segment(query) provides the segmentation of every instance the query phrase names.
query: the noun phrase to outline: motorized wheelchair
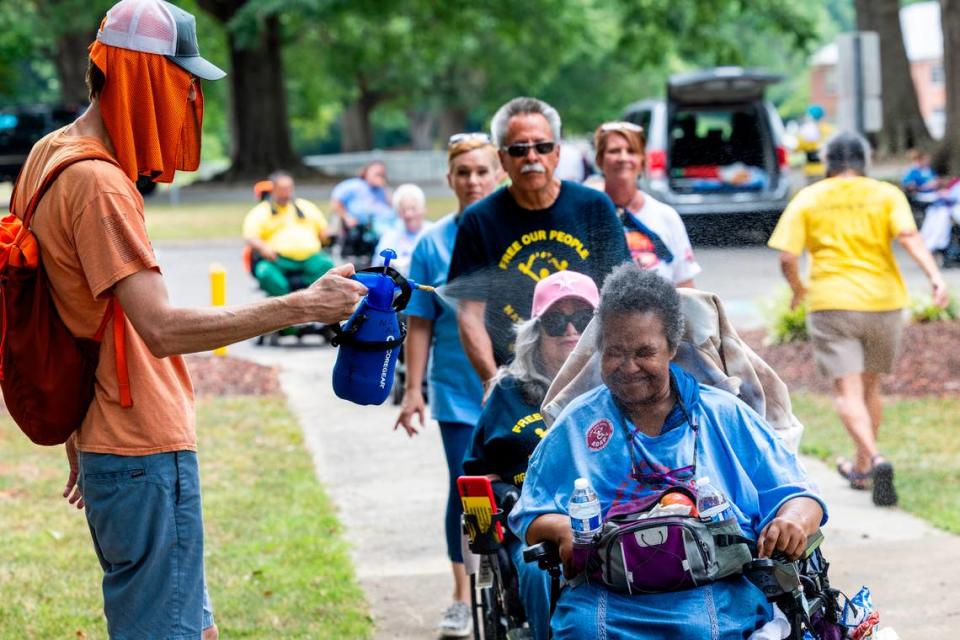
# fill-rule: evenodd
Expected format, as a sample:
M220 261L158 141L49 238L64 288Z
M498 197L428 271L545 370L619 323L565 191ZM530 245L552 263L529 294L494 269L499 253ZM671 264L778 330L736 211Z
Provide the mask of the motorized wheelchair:
M281 338L285 336L294 336L299 343L306 335L319 335L325 343L329 344L335 334L335 330L332 326L317 322L312 322L288 327L259 336L255 341L256 345L278 346ZM253 248L246 244L242 257L244 266L248 273L254 276L254 268L258 260L262 259ZM287 280L291 291L303 289L313 284L300 272L294 272L287 275Z
M819 549L824 537L819 530L808 539L807 547L799 560L791 561L778 552L768 559L754 559L743 567L743 574L766 595L767 601L778 606L790 624L789 640L840 640L845 637L841 619L845 607L855 606L838 590L831 587L828 578L829 564ZM524 548L524 561L536 563L551 575L551 616L559 596L562 567L557 546L548 541Z
M491 484L486 477L470 477L475 481L489 488L489 493L484 489L470 491L463 482L466 477L457 480L464 505L462 524L470 549L479 559L478 571L470 576L474 634L475 640L521 640L534 638L526 623L526 617L520 597L518 573L503 542L510 533L506 526L506 518L519 496L518 490L508 483L498 482Z

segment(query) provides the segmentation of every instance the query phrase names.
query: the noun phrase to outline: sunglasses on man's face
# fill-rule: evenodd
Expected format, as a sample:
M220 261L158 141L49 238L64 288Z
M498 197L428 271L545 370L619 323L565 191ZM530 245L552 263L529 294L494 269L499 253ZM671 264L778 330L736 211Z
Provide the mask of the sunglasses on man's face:
M525 157L531 148L539 155L545 155L550 153L556 148L556 143L552 141L542 141L544 142L522 143L516 143L501 148L501 150L506 152L510 157L519 158Z
M583 309L570 314L564 314L557 312L547 313L540 317L540 324L548 335L554 337L559 337L565 335L568 324L573 324L576 332L582 334L592 319L594 314L593 310L589 309Z

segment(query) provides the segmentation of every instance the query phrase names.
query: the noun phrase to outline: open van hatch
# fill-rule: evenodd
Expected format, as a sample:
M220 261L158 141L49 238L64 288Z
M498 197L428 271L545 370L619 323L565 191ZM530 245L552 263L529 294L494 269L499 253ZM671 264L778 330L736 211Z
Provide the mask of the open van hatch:
M671 102L683 104L708 104L762 101L766 86L780 82L784 76L762 71L743 69L739 67L719 67L714 69L674 75L669 78L667 85L667 97Z

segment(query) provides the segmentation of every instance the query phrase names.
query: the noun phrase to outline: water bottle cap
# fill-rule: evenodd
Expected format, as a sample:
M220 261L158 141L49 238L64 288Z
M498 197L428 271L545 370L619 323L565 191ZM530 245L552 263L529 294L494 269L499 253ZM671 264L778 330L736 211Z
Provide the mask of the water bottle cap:
M590 486L589 482L587 478L576 478L574 486L575 490L584 490L589 488Z
M706 476L703 477L699 478L698 478L695 483L695 487L700 487L707 484L710 484L710 478Z

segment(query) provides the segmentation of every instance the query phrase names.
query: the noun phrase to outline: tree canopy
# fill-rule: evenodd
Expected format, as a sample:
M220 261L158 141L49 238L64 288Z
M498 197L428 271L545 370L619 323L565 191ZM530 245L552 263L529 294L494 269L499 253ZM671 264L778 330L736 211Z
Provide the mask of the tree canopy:
M816 6L784 0L530 0L521 4L496 0L436 2L431 0L177 0L197 16L201 51L235 77L206 85L206 152L229 156L241 174L258 172L262 165L286 158L287 148L302 152L361 149L393 144L428 147L455 131L484 126L495 108L514 95L538 95L559 107L568 132L586 134L600 121L617 116L629 102L662 94L668 73L719 64L761 66L785 73L790 81L775 90L774 99L799 111L806 97L805 58L827 26L850 17L848 0L833 0ZM76 71L63 65L63 55L81 58L109 1L25 0L16 6L0 4L0 105L76 96ZM48 24L70 25L52 33ZM250 133L259 126L264 136Z

